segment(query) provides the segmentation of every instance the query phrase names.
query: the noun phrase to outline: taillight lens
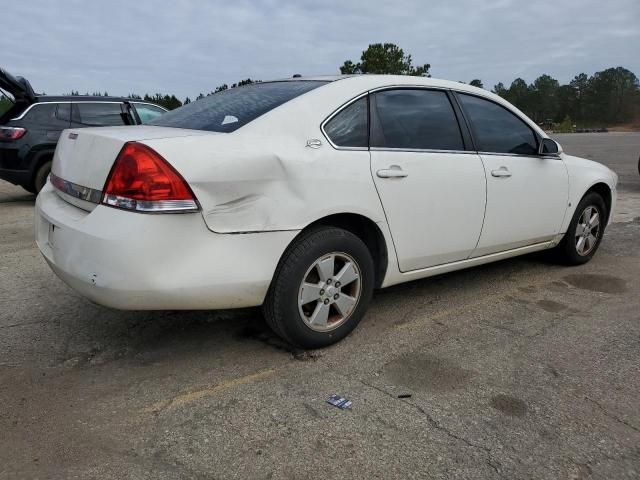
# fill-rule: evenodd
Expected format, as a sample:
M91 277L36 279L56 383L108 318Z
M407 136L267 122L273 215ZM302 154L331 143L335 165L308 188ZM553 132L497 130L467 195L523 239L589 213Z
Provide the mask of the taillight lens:
M148 146L134 142L128 142L124 146L118 156L110 172L103 190L103 204L115 207L143 212L189 212L198 210L198 204L192 191L182 176L164 159L156 152Z
M23 128L19 127L0 127L0 141L11 141L16 140L22 137L26 134L27 130Z

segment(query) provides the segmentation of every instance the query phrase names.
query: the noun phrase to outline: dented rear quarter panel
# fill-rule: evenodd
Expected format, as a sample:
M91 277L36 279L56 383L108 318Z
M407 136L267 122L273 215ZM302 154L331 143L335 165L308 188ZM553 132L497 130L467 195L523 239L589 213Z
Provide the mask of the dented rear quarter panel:
M370 156L368 151L338 150L332 147L323 135L320 126L324 119L341 105L366 89L362 85L340 90L340 96L328 84L283 105L234 132L181 138L179 142L172 139L159 139L144 141L170 162L189 182L202 208L202 214L209 229L217 233L241 233L261 231L300 230L319 219L336 213L353 213L362 215L376 222L384 222L384 213L370 173ZM309 139L319 139L323 143L319 149L305 146Z

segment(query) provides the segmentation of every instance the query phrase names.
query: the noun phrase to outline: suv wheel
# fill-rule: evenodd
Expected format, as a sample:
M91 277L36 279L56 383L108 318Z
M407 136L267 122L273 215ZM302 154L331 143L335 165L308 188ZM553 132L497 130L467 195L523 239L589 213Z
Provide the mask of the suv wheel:
M372 295L374 282L374 265L370 252L361 239L348 231L333 227L319 227L311 230L296 240L285 253L277 269L263 308L266 320L274 332L295 346L303 348L319 348L335 343L348 335L358 324L366 311Z
M33 185L33 193L39 193L46 183L50 172L51 171L52 161L48 161L39 166L34 176ZM26 189L30 191L32 190Z

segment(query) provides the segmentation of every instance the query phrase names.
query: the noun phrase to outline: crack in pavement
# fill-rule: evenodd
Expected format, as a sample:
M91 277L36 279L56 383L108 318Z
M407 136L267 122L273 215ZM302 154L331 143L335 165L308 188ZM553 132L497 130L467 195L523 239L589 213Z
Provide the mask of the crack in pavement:
M430 425L437 430L443 432L449 437L462 442L470 447L482 450L487 454L486 464L491 468L502 478L506 478L502 473L498 466L501 466L500 462L491 455L491 448L475 443L453 432L435 419L432 415L419 405L416 404L405 399L398 398L385 390L373 384L371 384L361 379L355 379L365 386L373 389L395 400L397 400L411 407L423 415Z
M622 419L611 413L600 404L600 403L585 395L583 398L594 404L602 411L604 415L626 426L639 433L640 433L640 429L637 427Z

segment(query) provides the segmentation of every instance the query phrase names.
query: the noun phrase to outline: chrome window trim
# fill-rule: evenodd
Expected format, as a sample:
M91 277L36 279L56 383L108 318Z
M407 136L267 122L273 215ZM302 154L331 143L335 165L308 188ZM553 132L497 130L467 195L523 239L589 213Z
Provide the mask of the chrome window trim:
M124 102L112 101L86 101L76 102L65 100L67 101L49 101L33 103L24 111L17 117L11 119L11 121L22 120L26 114L34 108L40 105L55 104L70 104L75 103L98 104L124 104Z
M164 111L164 112L168 112L169 110L159 105L154 104L149 102L131 100L129 103L136 105L136 104L147 105L158 108ZM81 102L84 103L92 103L90 102ZM96 102L99 103L104 103L102 102Z
M541 155L531 154L502 153L500 152L489 152L480 151L476 152L481 155L494 156L501 156L520 157L524 157L537 159L541 159L545 158L558 160L561 158L560 155L550 154Z
M429 153L452 154L471 154L476 155L479 153L474 150L452 150L430 149L403 148L383 147L371 147L370 150L372 151L387 152L397 152L420 153Z

